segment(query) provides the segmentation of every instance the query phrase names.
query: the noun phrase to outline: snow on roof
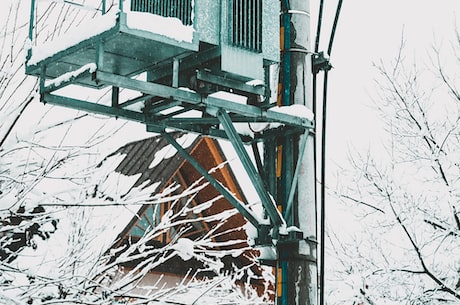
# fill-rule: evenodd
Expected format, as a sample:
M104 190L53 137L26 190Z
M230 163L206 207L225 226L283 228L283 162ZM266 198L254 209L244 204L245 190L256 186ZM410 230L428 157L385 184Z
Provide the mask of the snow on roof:
M163 160L171 158L177 154L177 150L170 144L168 144L155 153L154 159L152 161L149 166L150 169L155 167L163 161ZM183 148L187 148L188 147L195 141L198 136L193 134L185 134L176 140Z
M132 187L140 176L126 176L114 171L125 155L118 153L107 158L93 174L91 184L98 186L93 195L83 193L80 202L84 207L73 206L55 209L52 213L53 217L58 220L57 229L48 239L44 240L35 236L34 241L36 248L26 247L11 265L21 270L28 270L28 274L40 277L58 277L58 273L65 269L64 265L73 260L72 256L76 248L81 248L85 256L85 261L96 261L109 248L123 229L136 214L145 199L149 199L159 185L153 184L143 189L143 185ZM28 283L27 275L15 274L13 286L21 287L21 283ZM91 274L92 264L80 266L79 272ZM55 268L58 264L62 268ZM87 258L93 256L93 260Z

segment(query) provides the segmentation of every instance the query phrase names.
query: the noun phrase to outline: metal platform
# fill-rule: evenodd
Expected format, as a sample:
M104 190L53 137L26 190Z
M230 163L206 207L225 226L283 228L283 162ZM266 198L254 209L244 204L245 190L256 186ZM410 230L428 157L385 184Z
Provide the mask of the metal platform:
M280 235L286 235L284 242L302 239L296 235L280 233L281 228L286 229L287 224L274 199L278 183L282 184L285 195L282 200L287 208L283 213L287 215L294 205L305 147L314 127L313 114L303 104L280 107L270 101L268 60L260 60L259 68L265 78L262 84L253 85L247 82L249 77L245 73L230 72L224 69L225 46L199 40L195 31L189 41L180 41L159 33L129 27L129 15L120 8L120 13L114 17L103 15L96 21L108 26L91 28L84 39L69 41L62 43L53 40L50 44L31 48L26 65L26 74L38 77L40 98L42 102L93 113L139 122L145 125L148 131L159 133L249 221L258 229L258 244L264 245L271 244L273 239L280 240ZM268 219L261 220L243 203L238 200L210 174L167 133L171 130L190 132L205 136L230 140L264 208ZM62 89L70 85L83 86L98 89L111 87L111 99L102 103L97 100L87 100L77 91L75 96ZM238 51L231 54L229 63L253 69L246 61L239 62ZM259 141L265 145L264 164L260 159L258 148ZM123 88L138 95L122 99L120 92ZM251 144L256 165L248 153L245 144ZM34 25L32 9L29 37L32 41ZM263 127L254 129L252 123L263 123ZM293 161L294 152L298 149L298 162ZM302 139L299 148L294 147L298 137ZM145 78L137 77L146 71Z
M105 15L97 18L105 19L116 18L114 26L86 39L72 45L38 61L34 61L34 52L40 53L44 49L53 48L53 44L57 46L66 44L66 40L71 33L52 42L48 45L33 47L30 60L26 62L26 73L48 79L53 79L80 68L85 65L91 63L97 64L98 70L113 74L124 76L133 76L152 69L158 64L167 59L184 57L198 51L198 40L194 37L192 42L180 41L157 33L134 29L128 27L128 13L121 12L118 16ZM74 80L74 84L99 88L107 85L103 83L96 83L92 80L90 75L82 75Z
M278 127L257 133L256 137L272 137L278 134L300 134L313 127L312 121L301 116L275 111L264 99L268 92L266 86L248 84L245 79L220 71L221 47L200 43L194 31L190 41L179 41L167 36L152 32L129 27L129 13L120 12L116 15L103 15L94 20L94 27L85 27L95 33L87 33L84 39L69 37L63 37L42 46L35 46L29 54L26 69L27 74L39 77L41 98L42 102L55 104L80 110L108 115L144 123L149 131L161 132L168 128L221 138L229 138L228 132L222 128L222 119L218 115L222 110L227 112L231 123L275 123ZM112 86L111 104L106 105L90 101L79 100L78 96L57 95L56 91L69 85L83 86L99 89ZM218 91L228 91L247 99L246 103L237 102L232 98L226 98L212 95ZM138 92L138 96L125 100L121 99L119 93L122 88ZM246 142L258 140L240 132L238 136ZM141 80L136 76L147 71L147 79Z

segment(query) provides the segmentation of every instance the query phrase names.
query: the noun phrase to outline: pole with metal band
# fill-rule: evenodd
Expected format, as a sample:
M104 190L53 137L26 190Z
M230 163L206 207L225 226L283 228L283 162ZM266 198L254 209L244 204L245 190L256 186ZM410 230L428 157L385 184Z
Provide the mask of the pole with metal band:
M317 254L316 243L317 235L316 222L317 216L315 184L314 134L307 131L302 136L287 136L279 140L277 168L278 178L278 191L276 197L288 226L296 226L302 233L292 232L278 242L277 283L277 305L284 305L299 304L306 305L317 305ZM299 104L312 109L311 88L312 76L311 72L310 29L309 1L301 0L281 0L281 52L282 56L280 81L281 89L280 106ZM297 188L294 197L292 191L292 186Z

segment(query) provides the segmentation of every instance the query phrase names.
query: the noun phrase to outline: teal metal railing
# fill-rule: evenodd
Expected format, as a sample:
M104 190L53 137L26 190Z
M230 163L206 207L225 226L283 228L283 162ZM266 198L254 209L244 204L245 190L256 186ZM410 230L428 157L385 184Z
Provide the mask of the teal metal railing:
M36 0L31 0L30 20L29 21L29 32L28 37L31 42L32 42L34 37L33 33L36 28L35 11L36 13ZM96 8L96 10L101 12L103 16L107 11L107 5L106 0L101 0L101 2L100 9ZM88 7L83 4L68 0L63 0L61 2L83 8L87 8ZM123 2L127 0L119 0L118 4L120 12L121 11L123 11L124 5L123 7ZM29 58L31 54L29 53L31 52L29 49L28 54L28 58Z

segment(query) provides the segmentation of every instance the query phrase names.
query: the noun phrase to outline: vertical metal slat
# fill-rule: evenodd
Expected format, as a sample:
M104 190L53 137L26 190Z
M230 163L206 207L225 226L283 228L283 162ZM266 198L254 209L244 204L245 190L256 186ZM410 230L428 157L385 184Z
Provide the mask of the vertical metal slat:
M148 12L153 14L160 15L166 17L174 17L180 19L184 25L188 25L192 24L192 0L131 0L131 11ZM236 1L243 1L241 0L233 0ZM238 18L242 18L239 15Z
M244 48L248 48L248 37L249 33L248 24L249 26L248 19L248 0L243 0L243 21L242 19L243 27L243 44Z
M257 27L258 19L258 0L252 0L253 4L253 9L251 15L252 16L251 19L252 35L251 40L252 40L252 44L251 49L253 50L257 50L257 33L258 25Z
M255 10L254 31L255 35L254 40L254 48L256 51L260 51L260 47L261 43L260 44L261 32L261 19L262 21L261 14L261 1L259 0L255 0Z
M237 0L239 1L239 5L238 16L239 14L238 23L238 43L239 45L243 45L243 39L242 41L243 36L242 21L242 17L243 11L242 13L243 7L243 0Z

